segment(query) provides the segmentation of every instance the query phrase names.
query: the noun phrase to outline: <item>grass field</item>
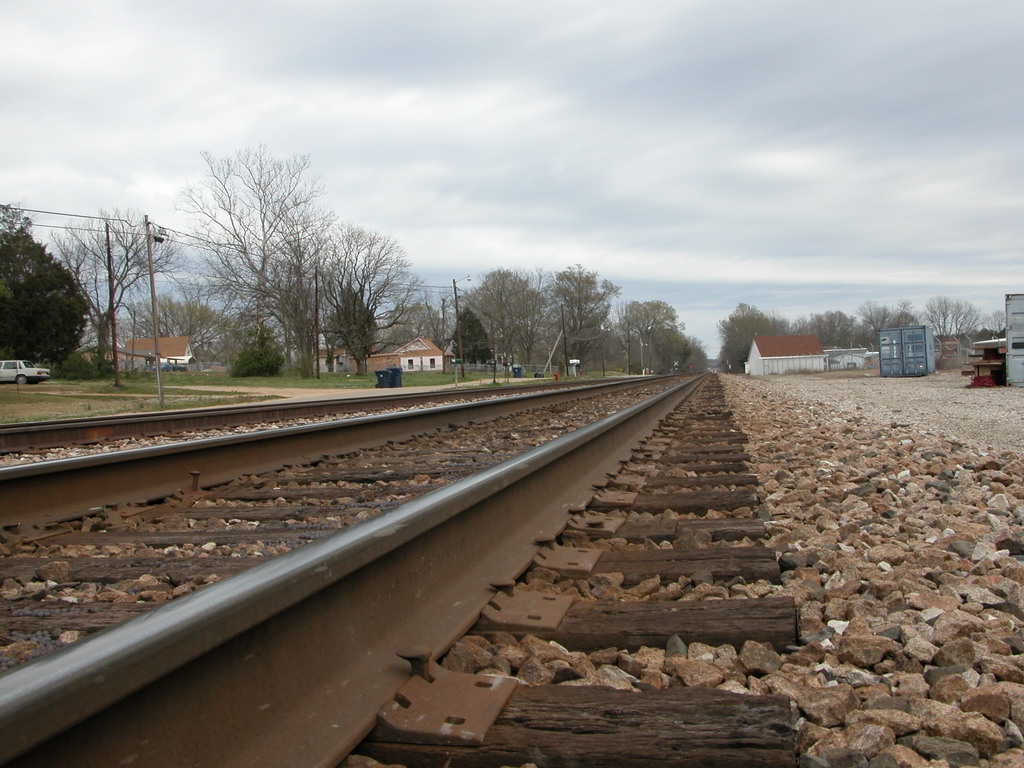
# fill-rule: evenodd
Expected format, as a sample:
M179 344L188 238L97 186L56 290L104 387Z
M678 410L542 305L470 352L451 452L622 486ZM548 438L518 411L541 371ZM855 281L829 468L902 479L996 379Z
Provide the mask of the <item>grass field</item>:
M21 386L10 384L0 385L0 423L13 423L159 410L155 372L123 376L122 388L114 388L112 380L98 381L52 380L43 384ZM376 387L376 375L338 374L322 374L320 379L291 376L236 378L223 374L179 372L166 372L161 374L166 409L189 408L251 402L300 395L305 391L327 395L331 390L372 389ZM453 374L421 372L404 372L403 387L453 385ZM475 379L489 384L490 376L474 375L459 380Z

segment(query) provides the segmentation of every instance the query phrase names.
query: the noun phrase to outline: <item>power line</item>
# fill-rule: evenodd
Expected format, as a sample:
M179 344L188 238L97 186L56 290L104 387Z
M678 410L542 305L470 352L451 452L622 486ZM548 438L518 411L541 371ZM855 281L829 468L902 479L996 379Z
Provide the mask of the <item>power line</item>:
M135 223L129 221L118 217L102 216L98 216L63 212L59 212L27 208L11 204L9 203L7 207L24 212L29 212L47 215L64 216L76 218L82 218L103 221L119 221L131 225L135 225ZM41 227L47 225L37 225Z
M66 225L44 224L33 222L32 225L35 228L39 228L58 229L67 231L82 232L86 232L100 234L104 234L104 230L86 228L82 227L74 227Z

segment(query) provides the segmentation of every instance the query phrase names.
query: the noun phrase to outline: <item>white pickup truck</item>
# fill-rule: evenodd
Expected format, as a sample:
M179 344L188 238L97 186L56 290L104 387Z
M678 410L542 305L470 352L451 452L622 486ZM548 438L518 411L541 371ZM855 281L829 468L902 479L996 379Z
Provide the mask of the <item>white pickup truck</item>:
M37 367L32 362L23 360L2 360L0 364L0 383L15 383L20 384L29 383L33 384L46 381L51 378L49 369Z

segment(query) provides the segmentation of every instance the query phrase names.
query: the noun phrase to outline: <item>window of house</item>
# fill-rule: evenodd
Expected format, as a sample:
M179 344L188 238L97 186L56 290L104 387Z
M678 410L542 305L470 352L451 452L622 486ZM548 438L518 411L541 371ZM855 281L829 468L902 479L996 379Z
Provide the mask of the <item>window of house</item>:
M407 364L408 369L411 370L414 368L414 360L412 359L408 359Z
M436 367L436 359L434 358L429 358L429 368L431 369L435 369Z

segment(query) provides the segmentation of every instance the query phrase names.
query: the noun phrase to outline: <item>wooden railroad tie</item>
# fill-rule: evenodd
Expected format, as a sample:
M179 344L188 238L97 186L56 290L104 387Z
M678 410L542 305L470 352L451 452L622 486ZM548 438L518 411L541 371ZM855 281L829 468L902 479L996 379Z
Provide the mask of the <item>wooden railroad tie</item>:
M632 542L641 542L648 539L656 542L671 541L688 534L694 535L709 534L712 541L728 541L746 538L753 540L765 537L765 526L763 520L746 518L706 519L662 519L651 521L627 521L624 515L594 514L588 512L570 519L565 530L585 535L591 539L622 538Z
M501 631L520 636L528 634L574 649L588 652L611 647L634 650L642 646L665 647L671 637L677 636L685 642L700 642L714 646L729 644L739 648L747 640L768 643L780 651L797 643L797 612L795 602L791 597L653 602L607 601L585 601L565 595L556 595L519 589L510 592L499 592L484 609L471 633L490 636Z
M691 549L608 551L575 547L544 547L534 557L535 564L558 572L568 578L582 578L601 573L621 573L624 577L623 585L634 585L657 574L670 581L697 575L719 581L740 577L748 582L762 580L779 583L781 575L775 551L761 546L723 546Z
M380 713L376 730L355 751L383 763L432 768L489 768L533 762L545 768L622 768L656 768L699 766L755 768L791 768L796 764L789 698L780 695L752 696L701 688L675 688L638 692L596 687L550 685L512 688L479 680L484 676L459 673L436 674L436 670L423 678L414 677ZM461 694L474 685L478 689L467 702Z
M682 514L706 514L710 509L723 510L733 510L743 507L755 507L761 502L755 490L702 490L686 492L651 494L623 491L602 491L595 495L588 505L589 509L597 512L618 509L640 512L660 513L669 510Z

